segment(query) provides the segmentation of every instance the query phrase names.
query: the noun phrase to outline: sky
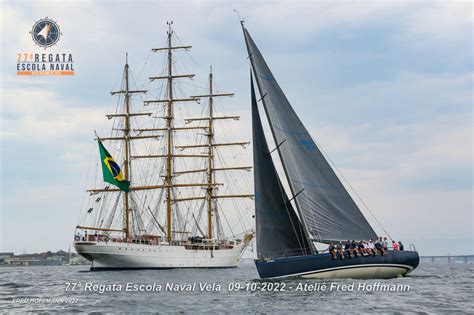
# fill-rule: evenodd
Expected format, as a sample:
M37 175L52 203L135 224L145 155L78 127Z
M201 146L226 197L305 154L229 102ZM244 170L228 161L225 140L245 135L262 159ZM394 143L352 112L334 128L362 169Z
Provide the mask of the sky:
M1 0L0 115L1 180L0 211L0 251L35 252L68 248L82 209L87 171L93 144L93 130L105 130L109 126L103 114L113 111L116 103L108 92L119 88L126 51L139 86L146 82L144 73L152 73L157 62L149 49L165 44L167 21L172 20L174 29L182 42L194 46L190 52L196 84L204 85L211 63L214 70L219 89L236 93L229 111L241 114L241 125L228 132L251 139L249 75L249 65L238 18L233 10L237 9L287 97L318 144L324 150L393 238L415 244L421 254L473 254L473 147L473 30L472 3L427 1L412 2L358 1L336 2L326 1L9 1ZM71 77L16 76L16 54L23 51L45 53L68 52L74 55L76 75ZM35 21L48 16L61 26L62 37L57 45L45 51L35 46L29 33ZM377 231L382 231L362 206L363 212ZM251 153L247 152L244 159L251 160Z

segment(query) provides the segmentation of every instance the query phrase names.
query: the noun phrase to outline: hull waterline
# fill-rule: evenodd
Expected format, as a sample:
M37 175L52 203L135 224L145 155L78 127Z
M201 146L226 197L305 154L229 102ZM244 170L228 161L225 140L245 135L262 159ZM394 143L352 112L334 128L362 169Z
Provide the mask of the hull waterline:
M263 261L259 260L255 261L258 272L261 278L271 278L275 279L293 277L328 279L337 278L370 279L387 279L405 276L417 267L419 263L419 257L417 251L389 251L388 255L382 256L378 255L374 256L362 256L357 257L333 260L330 254L322 254L303 256L290 257L272 260Z

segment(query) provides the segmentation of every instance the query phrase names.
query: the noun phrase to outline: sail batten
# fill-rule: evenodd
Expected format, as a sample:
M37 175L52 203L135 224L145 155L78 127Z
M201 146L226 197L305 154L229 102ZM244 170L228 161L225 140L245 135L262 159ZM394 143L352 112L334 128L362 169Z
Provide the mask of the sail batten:
M376 234L355 203L317 146L309 133L297 115L272 74L264 59L247 30L244 28L244 34L250 60L260 94L264 96L262 100L265 111L276 144L280 144L278 150L289 185L308 237L320 241L324 240L371 239L376 238Z

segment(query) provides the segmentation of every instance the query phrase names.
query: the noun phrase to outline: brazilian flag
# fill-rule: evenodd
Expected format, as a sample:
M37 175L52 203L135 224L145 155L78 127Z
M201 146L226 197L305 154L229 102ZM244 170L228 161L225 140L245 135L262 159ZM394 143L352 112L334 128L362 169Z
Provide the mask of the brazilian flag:
M118 187L121 191L129 192L129 188L130 182L126 181L119 166L110 154L103 145L99 139L98 143L102 164L103 180Z

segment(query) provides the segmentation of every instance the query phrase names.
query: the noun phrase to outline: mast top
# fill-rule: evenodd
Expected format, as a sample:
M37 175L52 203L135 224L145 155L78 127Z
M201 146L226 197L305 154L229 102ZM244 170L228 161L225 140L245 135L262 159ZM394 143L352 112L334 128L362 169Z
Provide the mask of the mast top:
M96 140L101 141L101 139L98 134L96 130L94 130L95 136L97 137Z
M239 13L235 8L234 11L237 15L241 24L242 28L244 28L244 24L245 20L241 18L240 14Z

